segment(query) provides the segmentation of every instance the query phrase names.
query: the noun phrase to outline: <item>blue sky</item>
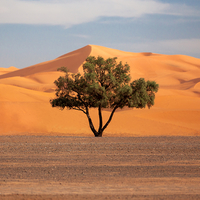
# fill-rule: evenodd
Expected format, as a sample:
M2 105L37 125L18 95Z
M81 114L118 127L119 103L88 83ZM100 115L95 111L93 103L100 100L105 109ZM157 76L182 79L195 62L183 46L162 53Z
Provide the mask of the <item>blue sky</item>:
M200 0L83 0L0 0L0 67L6 67L14 66L18 68L22 68L45 61L53 59L61 55L90 44L100 45L121 50L135 52L150 52L164 54L182 54L200 58Z

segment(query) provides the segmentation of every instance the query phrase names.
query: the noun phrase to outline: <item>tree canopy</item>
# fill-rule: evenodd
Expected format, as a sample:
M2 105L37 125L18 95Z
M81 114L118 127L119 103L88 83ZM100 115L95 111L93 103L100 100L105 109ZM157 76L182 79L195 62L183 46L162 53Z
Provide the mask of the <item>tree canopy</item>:
M97 58L93 56L89 56L86 61L83 65L83 74L77 73L71 73L64 67L59 68L58 70L65 72L65 76L61 76L54 82L57 87L56 92L56 98L49 101L53 107L59 107L63 109L65 108L81 111L87 116L89 123L90 128L96 137L101 137L104 131L112 119L114 112L119 108L127 107L132 108L145 108L146 106L150 107L154 105L155 94L158 90L158 84L154 81L146 81L142 78L135 80L131 82L130 71L130 67L127 63L122 65L122 62L117 62L117 57L105 59L99 56ZM98 108L99 121L99 125L98 129L95 129L89 111L90 108ZM103 108L111 108L112 110L109 118L105 124L103 124L102 111Z

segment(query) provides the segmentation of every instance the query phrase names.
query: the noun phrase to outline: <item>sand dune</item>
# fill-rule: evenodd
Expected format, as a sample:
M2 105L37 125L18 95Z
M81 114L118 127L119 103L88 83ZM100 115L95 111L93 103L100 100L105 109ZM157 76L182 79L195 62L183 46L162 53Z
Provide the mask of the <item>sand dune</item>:
M165 55L150 53L135 53L122 51L94 45L89 45L82 48L59 57L53 60L41 63L22 69L18 69L14 67L7 68L0 68L0 118L1 122L0 131L0 135L19 134L27 134L38 135L42 134L55 135L82 135L93 136L92 132L90 131L86 117L83 113L73 110L66 110L62 111L56 108L52 108L48 101L54 97L55 86L52 82L63 74L56 69L65 65L72 72L82 72L81 66L85 59L90 55L97 56L99 55L105 58L112 57L116 57L124 63L128 63L131 67L130 71L132 79L143 77L150 80L154 80L161 86L156 96L155 106L150 109L136 110L138 109L128 109L120 110L115 114L112 122L105 131L104 136L120 135L127 136L167 135L200 135L200 59L182 55ZM98 124L98 117L95 109L91 109L91 114L96 125ZM104 122L109 116L110 112L104 111Z
M6 74L10 72L18 70L18 68L12 66L8 68L0 68L0 75Z
M64 55L53 60L41 63L16 71L5 74L1 76L0 77L1 79L4 78L19 76L22 77L32 75L37 73L46 72L57 71L57 68L64 66L68 68L71 72L76 73L81 65L89 54L91 50L91 46L88 45L80 49Z

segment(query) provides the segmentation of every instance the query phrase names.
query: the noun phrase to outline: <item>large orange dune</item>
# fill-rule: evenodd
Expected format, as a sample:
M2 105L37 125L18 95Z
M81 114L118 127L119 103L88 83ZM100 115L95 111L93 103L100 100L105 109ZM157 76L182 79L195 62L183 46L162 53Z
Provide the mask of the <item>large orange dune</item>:
M86 116L81 112L73 110L61 110L51 107L49 100L55 96L55 86L53 83L62 73L57 71L57 68L64 66L68 68L73 73L82 71L82 64L89 55L97 56L99 55L105 58L112 57L118 57L118 60L124 63L128 63L131 67L130 71L132 79L143 77L147 80L155 80L160 86L159 91L156 95L155 105L150 109L123 109L116 112L111 123L105 131L104 136L149 136L160 135L164 136L179 135L187 136L200 135L200 59L182 55L165 55L150 53L135 53L122 51L94 45L89 45L82 48L64 55L52 60L21 69L13 67L7 68L0 68L0 120L1 124L0 129L0 135L12 135L16 134L39 135L64 135L93 136L88 124ZM98 118L96 109L92 109L91 114L96 126L98 125ZM104 111L104 123L111 113L108 111Z

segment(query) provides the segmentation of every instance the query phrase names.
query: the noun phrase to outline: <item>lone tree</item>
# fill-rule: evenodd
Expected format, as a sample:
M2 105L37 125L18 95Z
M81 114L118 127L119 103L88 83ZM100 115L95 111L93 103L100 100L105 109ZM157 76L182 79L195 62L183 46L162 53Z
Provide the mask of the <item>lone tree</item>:
M158 90L159 85L152 81L146 81L142 78L141 78L130 83L130 73L129 75L130 66L127 64L122 65L122 62L117 63L116 57L104 60L104 58L100 57L89 56L86 61L83 65L83 74L77 73L71 73L64 67L57 69L66 73L64 77L60 77L54 82L57 87L56 92L56 98L49 101L53 107L59 107L63 109L65 108L81 111L87 116L89 123L90 128L96 137L102 137L103 132L111 121L114 113L118 108L128 107L133 108L142 108L146 107L146 104L149 108L154 104L155 94ZM97 131L94 126L91 117L90 118L89 108L98 108L99 122L99 126ZM108 120L105 124L103 124L102 113L102 108L111 108L112 111Z

